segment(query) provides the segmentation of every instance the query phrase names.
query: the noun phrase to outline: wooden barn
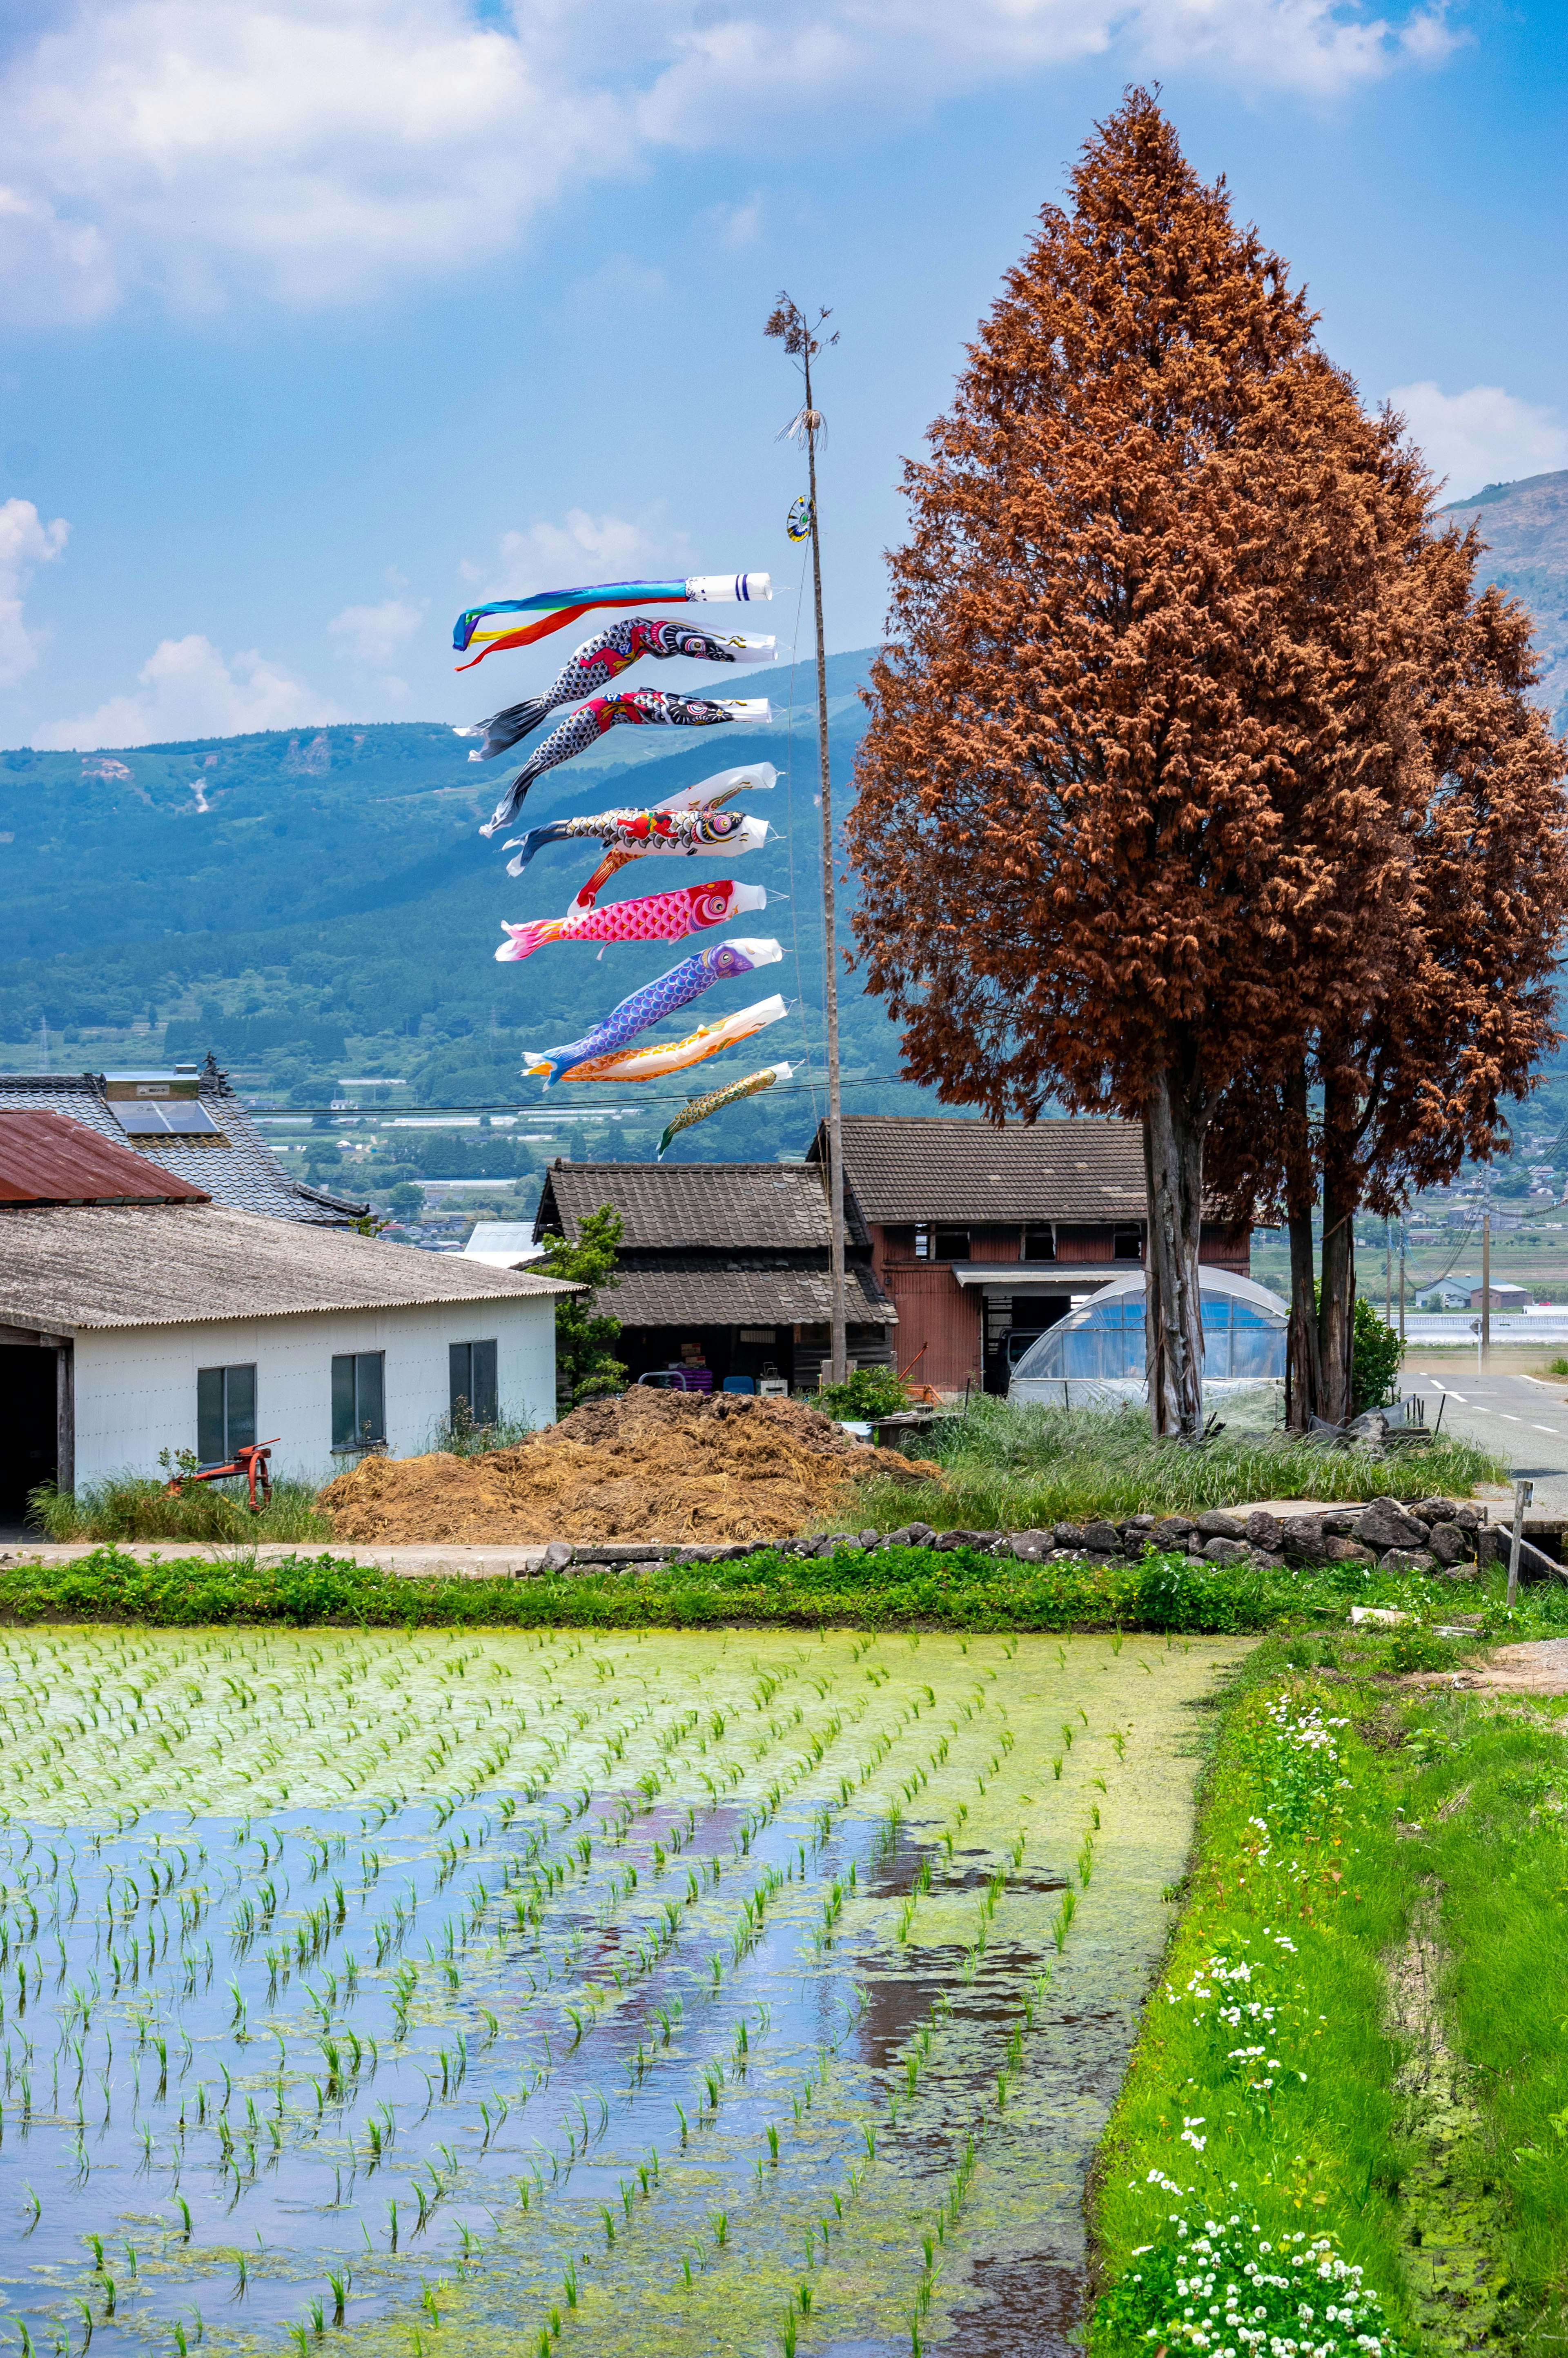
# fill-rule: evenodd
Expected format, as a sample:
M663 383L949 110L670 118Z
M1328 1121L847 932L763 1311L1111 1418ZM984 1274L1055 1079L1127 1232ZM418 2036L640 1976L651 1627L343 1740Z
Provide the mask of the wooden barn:
M691 1375L697 1387L815 1389L829 1345L828 1217L820 1173L810 1165L729 1163L655 1165L555 1161L546 1174L534 1231L576 1238L581 1220L609 1204L624 1224L616 1288L603 1296L603 1307L622 1321L618 1353L633 1381L646 1375ZM897 1313L873 1271L871 1238L851 1216L848 1225L848 1357L857 1366L891 1365Z
M1143 1261L1147 1210L1141 1129L1136 1123L1109 1120L1054 1120L1000 1128L967 1119L846 1115L843 1125L847 1219L853 1236L867 1239L870 1273L897 1312L896 1364L909 1380L951 1393L972 1388L1005 1393L1011 1366L1033 1340L1105 1283ZM1201 1259L1245 1276L1249 1272L1249 1229L1205 1223ZM825 1130L817 1130L807 1166L819 1169L825 1153Z

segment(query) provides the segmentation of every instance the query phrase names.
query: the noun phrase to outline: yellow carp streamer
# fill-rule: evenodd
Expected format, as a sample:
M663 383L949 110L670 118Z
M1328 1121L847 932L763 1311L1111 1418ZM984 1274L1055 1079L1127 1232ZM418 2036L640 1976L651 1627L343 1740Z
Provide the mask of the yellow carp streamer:
M620 1051L588 1059L563 1071L558 1077L564 1081L628 1081L656 1077L687 1068L749 1037L787 1014L786 1001L776 994L711 1024L701 1025L677 1042Z
M657 1145L655 1161L662 1161L675 1136L734 1103L764 1091L777 1081L792 1079L794 1067L786 1061L742 1076L726 1086L691 1099L681 1112L674 1118L662 1133Z

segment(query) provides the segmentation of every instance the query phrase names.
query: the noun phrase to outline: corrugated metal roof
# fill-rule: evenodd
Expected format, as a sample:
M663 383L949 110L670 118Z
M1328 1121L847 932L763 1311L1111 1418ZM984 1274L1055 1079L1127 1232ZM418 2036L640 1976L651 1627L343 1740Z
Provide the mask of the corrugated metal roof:
M189 1204L209 1202L209 1194L89 1127L53 1110L9 1111L0 1100L0 1205L146 1204Z
M669 1165L557 1162L547 1169L534 1231L536 1237L548 1228L575 1238L581 1220L609 1203L622 1218L624 1250L648 1248L828 1249L828 1214L819 1172L806 1164L733 1163ZM851 1244L868 1241L851 1218L848 1233Z
M1130 1120L1062 1119L1000 1127L964 1119L870 1115L843 1118L845 1178L862 1221L881 1226L945 1221L973 1226L1053 1220L1081 1222L1142 1221L1147 1216L1141 1129ZM811 1151L814 1159L824 1151L820 1130Z
M427 1253L357 1235L213 1206L16 1210L0 1220L0 1324L56 1332L276 1317L299 1313L556 1295L576 1290L541 1275L490 1269L456 1254Z
M279 1163L222 1074L202 1074L199 1098L219 1125L223 1143L198 1142L166 1135L147 1142L147 1152L159 1168L210 1195L216 1203L309 1226L341 1227L368 1207L338 1198L292 1178ZM0 1111L42 1109L59 1112L125 1148L125 1135L104 1098L102 1076L85 1073L73 1076L0 1074Z

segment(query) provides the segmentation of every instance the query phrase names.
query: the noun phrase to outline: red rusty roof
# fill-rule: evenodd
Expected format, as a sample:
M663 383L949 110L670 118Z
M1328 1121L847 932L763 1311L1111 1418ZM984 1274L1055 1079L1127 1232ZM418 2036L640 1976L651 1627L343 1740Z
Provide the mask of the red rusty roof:
M0 1207L70 1205L197 1205L211 1201L204 1192L168 1173L146 1156L121 1146L89 1127L47 1109L0 1113Z

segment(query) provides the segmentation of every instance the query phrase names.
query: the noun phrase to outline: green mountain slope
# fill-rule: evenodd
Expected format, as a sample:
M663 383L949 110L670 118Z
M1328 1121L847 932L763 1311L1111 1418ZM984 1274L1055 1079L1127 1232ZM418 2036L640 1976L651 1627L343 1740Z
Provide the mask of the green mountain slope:
M1541 692L1560 730L1568 728L1568 470L1488 487L1444 512L1460 525L1474 522L1487 546L1484 574L1531 611L1543 668Z
M572 1038L624 995L698 946L557 944L521 964L495 964L501 922L560 914L592 860L581 846L550 847L519 881L505 876L503 845L477 835L512 764L473 763L449 728L414 723L241 737L86 755L21 751L0 756L0 854L10 957L0 968L0 1036L6 1063L34 1066L46 1023L55 1068L215 1053L250 1085L319 1102L346 1073L398 1075L424 1102L541 1101L539 1086L517 1079L522 1048ZM524 822L661 796L742 760L772 760L783 773L778 789L747 805L770 820L776 837L733 871L769 889L769 909L734 930L778 936L787 956L742 996L724 989L727 1009L782 990L791 1015L689 1087L789 1057L822 1074L819 817L814 676L808 666L768 680L777 720L769 730L617 732L533 789ZM760 1151L763 1135L799 1147L809 1134L814 1103L800 1094L743 1109L703 1135L701 1155ZM841 998L844 1065L859 1076L896 1076L897 1040L880 1007L850 987ZM830 759L845 798L865 714L856 691L869 658L859 653L830 661ZM617 877L607 898L638 895L724 872L721 864L648 860ZM852 1096L863 1110L925 1101L892 1080ZM608 1093L579 1088L542 1101L604 1106ZM663 1120L682 1085L662 1082Z

